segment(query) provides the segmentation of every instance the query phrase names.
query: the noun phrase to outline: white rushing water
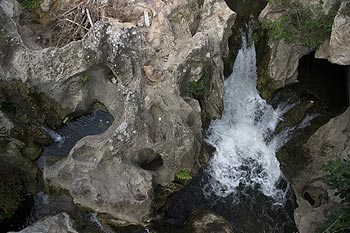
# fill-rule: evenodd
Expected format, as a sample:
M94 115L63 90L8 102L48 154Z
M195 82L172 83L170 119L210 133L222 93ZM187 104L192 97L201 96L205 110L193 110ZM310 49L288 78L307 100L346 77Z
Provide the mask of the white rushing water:
M58 133L51 129L43 126L40 126L41 129L46 133L56 142L62 143L64 142L64 138Z
M289 137L289 133L284 134L279 134L279 139L268 140L274 131L283 114L291 109L296 103L286 103L275 109L259 96L256 86L257 75L256 72L256 59L255 48L253 44L249 45L243 37L242 47L239 51L235 61L232 75L225 81L224 88L224 111L221 119L213 121L209 127L206 142L214 146L216 150L213 157L209 163L208 171L210 175L210 190L219 196L225 197L237 190L238 186L256 185L265 195L270 196L277 201L283 199L284 191L277 189L276 184L281 176L279 164L275 154L281 143L288 140L284 137Z

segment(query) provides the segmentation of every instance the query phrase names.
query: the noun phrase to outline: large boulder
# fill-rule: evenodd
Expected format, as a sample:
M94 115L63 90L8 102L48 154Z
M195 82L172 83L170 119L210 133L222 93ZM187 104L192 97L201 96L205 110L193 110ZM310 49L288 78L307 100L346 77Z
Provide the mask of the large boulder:
M101 135L89 136L80 140L67 156L54 163L48 163L44 169L44 177L49 185L68 190L74 199L74 202L128 222L143 222L150 212L155 184L167 185L173 181L175 173L183 168L194 173L198 168L197 161L202 140L201 109L197 100L193 99L186 89L187 84L202 77L204 72L209 72L204 107L209 119L219 117L222 109L223 69L222 58L225 54L230 28L235 20L235 13L228 8L224 1L209 0L202 3L183 1L175 1L167 3L160 1L134 1L127 6L130 11L120 11L128 15L126 22L111 18L96 23L83 41L74 41L60 48L53 47L37 50L30 50L24 44L13 23L2 15L11 45L4 55L4 68L0 79L7 82L14 80L19 81L29 88L41 93L60 104L63 115L78 111L85 111L96 101L103 103L114 118L113 124Z

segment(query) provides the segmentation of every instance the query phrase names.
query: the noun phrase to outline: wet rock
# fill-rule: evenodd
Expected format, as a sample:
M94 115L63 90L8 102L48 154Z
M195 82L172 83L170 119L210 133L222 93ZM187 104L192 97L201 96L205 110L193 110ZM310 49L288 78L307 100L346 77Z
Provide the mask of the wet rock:
M18 232L23 233L34 233L32 232L41 233L48 233L46 232L55 233L77 233L77 231L73 228L73 224L68 214L64 213L60 213L62 214L56 214L58 215L48 217L36 223L32 226L26 228Z
M205 233L209 232L214 233L232 233L233 229L229 222L228 222L222 217L213 213L206 211L193 211L193 212L190 216L189 222L188 225L190 225L194 233Z

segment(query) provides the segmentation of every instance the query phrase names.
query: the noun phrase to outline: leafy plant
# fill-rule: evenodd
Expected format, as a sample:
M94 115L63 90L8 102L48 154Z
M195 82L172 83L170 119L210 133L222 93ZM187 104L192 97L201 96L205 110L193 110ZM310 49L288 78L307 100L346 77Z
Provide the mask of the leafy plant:
M197 81L192 81L187 85L186 90L193 95L199 97L199 96L203 96L205 87L205 83L207 78L207 73L205 72L203 72L203 74L201 78Z
M87 75L86 73L82 75L80 79L80 81L84 84L88 82L89 78L88 73Z
M344 161L337 159L339 160L334 160L327 163L327 164L323 165L322 169L328 172L326 176L326 180L328 185L333 189L337 189L336 195L339 195L340 198L342 198L343 202L350 202L350 160L346 160Z
M350 208L344 208L340 209L337 209L333 210L331 214L328 217L324 224L317 229L317 232L322 233L333 233L338 232L340 233L345 232L349 232L350 228Z
M289 3L285 13L278 19L273 21L267 20L262 21L262 27L269 31L270 38L272 41L281 40L281 39L289 43L293 43L299 40L302 44L311 48L317 48L325 39L329 38L332 28L333 21L337 11L339 7L339 3L335 4L333 8L329 11L327 15L323 13L321 6L312 7L304 8L301 4L297 3Z
M43 1L44 0L18 0L18 1L23 7L24 8L28 10L33 10L40 7L40 6Z
M333 189L337 190L335 194L342 198L342 201L345 207L336 209L333 210L326 220L323 225L318 228L318 232L326 233L333 232L346 232L350 231L350 169L350 160L341 160L337 160L331 161L326 164L322 166L322 169L327 172L326 179L327 184Z
M190 175L189 174L186 170L183 169L179 171L175 174L175 176L178 180L187 182L188 181L192 179L192 176Z

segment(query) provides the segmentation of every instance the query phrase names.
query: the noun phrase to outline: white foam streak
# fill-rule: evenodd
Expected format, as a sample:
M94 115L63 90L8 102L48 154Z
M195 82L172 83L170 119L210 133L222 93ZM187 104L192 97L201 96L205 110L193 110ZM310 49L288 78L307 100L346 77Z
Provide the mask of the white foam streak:
M63 143L64 141L63 137L59 134L57 133L53 130L43 126L40 126L40 128L44 130L44 132L48 134L55 142Z

